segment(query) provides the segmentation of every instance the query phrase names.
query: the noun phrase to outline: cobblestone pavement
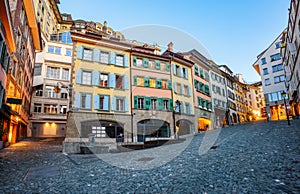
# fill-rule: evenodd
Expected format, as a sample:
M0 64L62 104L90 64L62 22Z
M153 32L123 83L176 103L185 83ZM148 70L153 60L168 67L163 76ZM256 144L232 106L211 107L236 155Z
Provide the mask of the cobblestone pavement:
M293 120L290 127L285 121L271 122L249 123L238 126L234 126L199 134L189 138L183 143L163 146L146 150L121 153L104 154L100 156L75 154L70 156L62 153L61 139L27 139L0 151L0 192L9 193L219 193L300 193L300 120ZM138 167L151 165L153 161L159 162L160 156L169 153L181 146L187 146L169 162L161 161L163 165L144 170ZM112 161L106 162L110 157L117 161L119 156L124 158L121 163L125 165L119 168L117 164L112 165ZM129 165L135 162L134 167Z

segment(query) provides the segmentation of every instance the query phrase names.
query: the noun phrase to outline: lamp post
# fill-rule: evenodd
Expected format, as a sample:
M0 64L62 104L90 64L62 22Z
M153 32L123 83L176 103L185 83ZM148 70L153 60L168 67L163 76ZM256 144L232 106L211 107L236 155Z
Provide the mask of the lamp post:
M178 100L175 101L175 106L173 112L173 123L174 129L173 127L174 135L175 139L179 138L178 137L176 133L177 133L176 130L176 124L175 113L178 107L178 111L176 112L180 113L180 108L181 102Z
M284 91L282 91L281 96L282 96L284 100L284 104L286 112L287 122L288 120L288 125L290 125L290 123L289 116L287 111L286 100L285 101L286 96L286 92Z

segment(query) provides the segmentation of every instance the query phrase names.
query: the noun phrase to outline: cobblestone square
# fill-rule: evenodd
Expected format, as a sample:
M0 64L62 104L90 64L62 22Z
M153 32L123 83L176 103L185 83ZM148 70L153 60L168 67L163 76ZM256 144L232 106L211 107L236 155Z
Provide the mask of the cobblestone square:
M219 193L300 193L300 120L293 120L290 127L285 121L250 123L213 130L187 137L185 141L177 144L165 145L160 147L123 153L112 153L99 155L89 154L77 154L69 155L62 153L62 139L26 139L0 151L0 183L1 191L5 193Z

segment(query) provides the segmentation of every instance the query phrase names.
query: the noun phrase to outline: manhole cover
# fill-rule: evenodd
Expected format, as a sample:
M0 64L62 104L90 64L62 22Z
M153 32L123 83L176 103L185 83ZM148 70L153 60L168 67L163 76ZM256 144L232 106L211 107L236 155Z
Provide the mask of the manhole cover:
M136 161L150 161L154 159L153 157L142 157L144 158L140 158Z
M60 175L60 171L58 166L41 166L39 167L31 167L28 171L25 177L25 180L37 179L44 178L59 176Z

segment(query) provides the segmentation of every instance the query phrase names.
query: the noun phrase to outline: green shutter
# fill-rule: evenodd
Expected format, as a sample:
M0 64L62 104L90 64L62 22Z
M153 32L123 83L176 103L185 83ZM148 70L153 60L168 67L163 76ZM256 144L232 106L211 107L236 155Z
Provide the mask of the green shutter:
M173 100L171 99L169 99L169 109L172 110L173 110Z
M164 102L163 104L164 99L162 98L158 98L157 102L158 100L158 108L159 110L163 110L164 108Z
M194 85L197 90L199 90L199 84L198 80L194 80Z
M156 59L155 64L155 68L159 70L160 70L160 61L157 61Z
M203 85L205 85L201 82L199 82L200 84L200 89L199 87L200 91L203 91Z
M171 90L172 88L172 80L168 80L167 82L168 86L168 89Z
M133 65L136 66L137 60L137 59L134 55L133 60Z
M199 73L198 66L195 65L194 68L195 75L199 76Z
M151 98L149 97L145 97L144 100L145 105L145 109L150 109L151 103Z
M156 79L156 88L162 88L162 80L160 79Z
M200 70L200 77L204 78L204 71L201 67Z
M148 77L144 77L144 85L145 87L149 87L150 85L150 78Z
M143 61L143 66L145 67L149 67L149 59L148 58L144 58Z
M137 84L137 76L135 76L133 77L134 81L134 86L138 85Z
M166 71L168 71L169 73L171 65L170 64L168 61L166 64Z
M137 109L138 107L138 96L134 96L134 108Z

